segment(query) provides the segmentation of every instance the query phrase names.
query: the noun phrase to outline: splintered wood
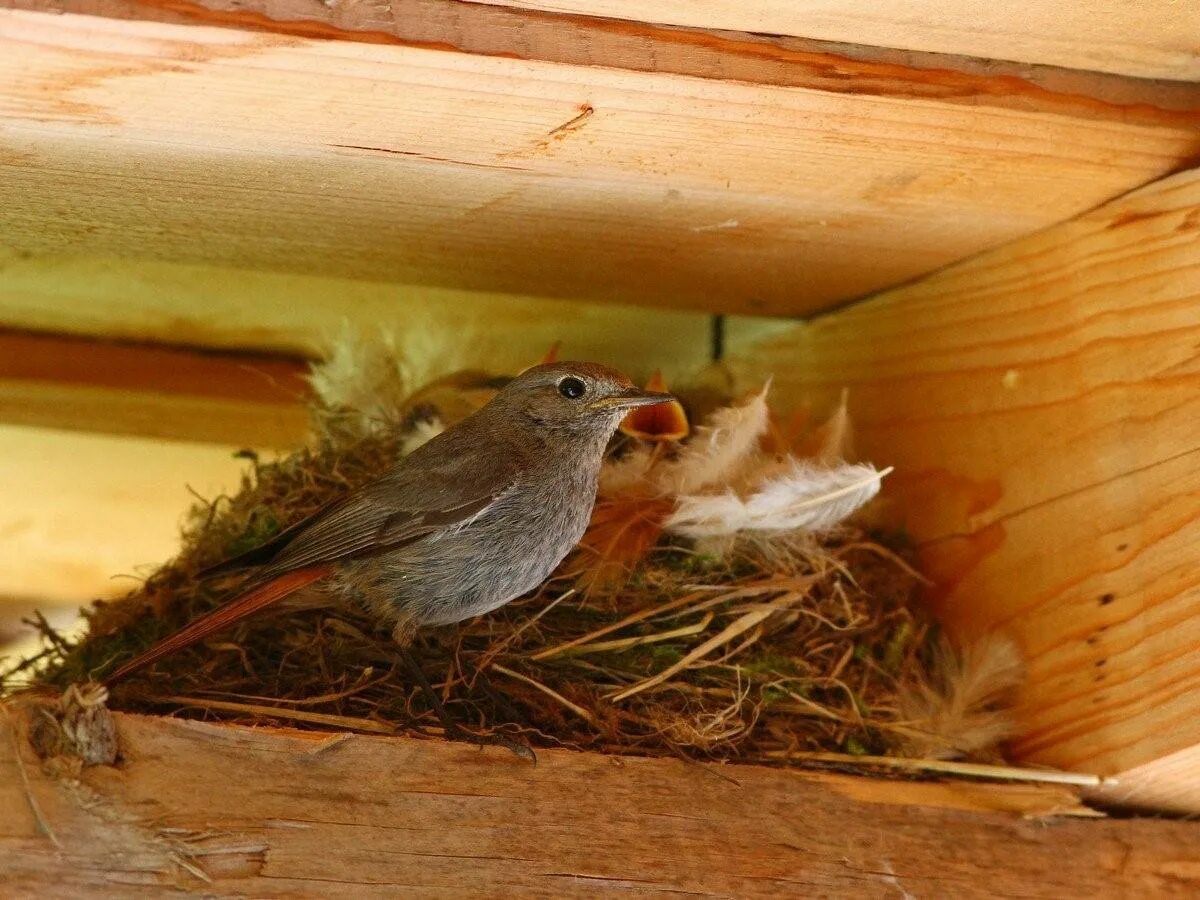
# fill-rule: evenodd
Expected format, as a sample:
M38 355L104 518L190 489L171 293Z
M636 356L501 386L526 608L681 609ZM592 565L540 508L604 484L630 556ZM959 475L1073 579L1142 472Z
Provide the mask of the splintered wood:
M421 740L309 734L117 715L123 762L85 769L79 783L49 778L24 740L25 718L16 711L0 721L0 882L22 895L131 897L175 891L205 895L380 897L402 892L431 896L595 897L626 894L761 897L798 896L926 896L931 889L959 897L1188 896L1200 891L1200 871L1193 861L1199 825L1180 821L1071 819L1086 811L1064 787L890 782L824 774L543 751L536 768L501 751Z

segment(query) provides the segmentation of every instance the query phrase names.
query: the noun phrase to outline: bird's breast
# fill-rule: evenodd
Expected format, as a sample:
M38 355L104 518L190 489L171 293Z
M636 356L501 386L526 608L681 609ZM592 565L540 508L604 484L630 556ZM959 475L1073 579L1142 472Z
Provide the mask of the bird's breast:
M539 586L578 542L587 528L595 498L596 475L585 471L518 486L464 526L401 549L379 560L386 583L382 589L420 624L447 624L488 612Z

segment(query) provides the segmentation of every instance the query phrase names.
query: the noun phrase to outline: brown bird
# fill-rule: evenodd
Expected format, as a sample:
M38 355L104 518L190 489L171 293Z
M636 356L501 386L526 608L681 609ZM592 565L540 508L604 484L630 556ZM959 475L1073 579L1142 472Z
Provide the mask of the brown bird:
M486 613L537 587L577 543L589 523L605 448L625 414L632 408L674 400L670 394L637 389L627 378L604 366L580 361L535 366L513 379L489 403L405 457L381 478L335 501L262 546L207 571L208 575L253 565L261 567L249 590L195 621L120 667L106 681L111 683L320 581L332 594L362 605L390 624L402 649L421 626L449 624Z

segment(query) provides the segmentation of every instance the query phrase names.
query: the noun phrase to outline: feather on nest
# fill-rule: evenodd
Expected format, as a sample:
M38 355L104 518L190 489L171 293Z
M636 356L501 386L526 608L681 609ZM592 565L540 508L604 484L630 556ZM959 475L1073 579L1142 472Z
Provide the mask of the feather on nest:
M590 534L583 543L593 551L593 575L586 586L619 584L621 573L637 566L663 532L694 541L702 552L724 558L733 553L740 542L752 541L761 552L773 542L795 545L798 533L826 533L848 519L878 494L881 479L889 472L864 463L850 464L834 459L848 448L850 425L845 401L819 431L818 455L812 459L800 459L787 452L767 452L763 445L771 430L767 384L745 402L718 408L698 431L670 457L658 445L636 444L626 453L608 461L602 470L594 528L605 535Z
M869 465L843 465L833 468L821 468L812 464L791 460L788 472L763 479L744 497L730 489L720 494L686 495L678 497L674 510L664 523L666 530L691 538L722 537L745 531L788 531L792 530L827 531L850 517L878 494L881 479L889 470L879 471Z
M930 665L901 688L899 708L903 725L896 728L903 736L901 748L904 755L930 759L975 758L994 751L999 744L1013 735L1015 724L1008 712L1015 692L1024 678L1025 669L1022 657L1015 643L1004 635L991 633L957 650L945 637L937 642Z

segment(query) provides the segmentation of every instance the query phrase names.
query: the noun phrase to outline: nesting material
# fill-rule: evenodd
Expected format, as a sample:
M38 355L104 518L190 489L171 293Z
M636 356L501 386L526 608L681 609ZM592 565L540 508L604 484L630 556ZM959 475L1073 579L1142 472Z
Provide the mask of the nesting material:
M473 621L420 634L414 653L451 713L469 729L502 731L537 744L620 752L776 762L803 754L898 755L992 759L1009 728L1004 706L1020 672L1014 649L998 639L961 654L944 642L913 600L921 579L910 565L902 537L868 533L852 515L876 494L885 471L847 460L850 428L844 405L828 422L793 441L781 439L763 389L739 400L728 397L698 424L688 425L684 409L629 424L611 449L591 527L580 547L537 593ZM9 669L2 686L10 690L32 682L60 688L95 679L236 592L237 580L199 581L198 570L262 543L339 493L370 480L396 458L487 401L505 378L470 370L416 384L384 343L343 342L315 374L314 445L272 463L254 459L238 494L200 503L191 512L179 555L124 599L88 609L89 634L74 646L48 631L44 653ZM400 663L390 635L360 609L329 606L316 593L167 659L112 689L114 708L383 733L438 732L438 721Z

